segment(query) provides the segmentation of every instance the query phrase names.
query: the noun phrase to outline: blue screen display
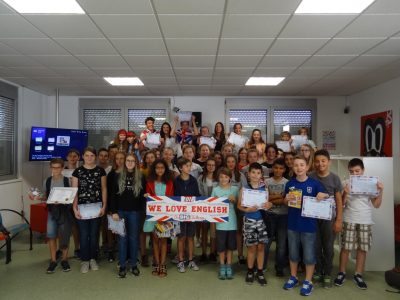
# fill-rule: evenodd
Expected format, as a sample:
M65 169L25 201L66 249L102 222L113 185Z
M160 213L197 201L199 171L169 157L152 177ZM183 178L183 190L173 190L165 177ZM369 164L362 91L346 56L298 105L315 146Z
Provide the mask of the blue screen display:
M48 161L54 158L61 158L65 159L68 152L71 148L77 149L81 154L86 146L87 148L88 138L88 130L72 129L51 128L39 127L32 127L31 131L31 135L29 157L29 161Z

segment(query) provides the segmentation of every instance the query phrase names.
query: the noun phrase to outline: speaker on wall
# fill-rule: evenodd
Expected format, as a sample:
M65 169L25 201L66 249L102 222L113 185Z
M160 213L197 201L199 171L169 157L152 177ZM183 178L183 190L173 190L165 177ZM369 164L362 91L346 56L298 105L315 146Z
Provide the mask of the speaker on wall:
M201 123L202 125L202 112L192 112L192 113L195 117L196 126L198 127L198 128L202 126Z

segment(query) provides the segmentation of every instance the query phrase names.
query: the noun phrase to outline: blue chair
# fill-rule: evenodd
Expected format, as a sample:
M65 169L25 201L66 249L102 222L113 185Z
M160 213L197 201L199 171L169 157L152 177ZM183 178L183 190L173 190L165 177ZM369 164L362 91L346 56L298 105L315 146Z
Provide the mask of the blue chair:
M5 243L0 246L0 249L6 247L6 265L11 261L11 241L16 237L22 232L29 229L30 235L30 247L29 251L33 249L32 244L32 237L33 237L31 228L29 223L27 219L20 213L14 210L8 209L0 209L0 241L5 241ZM19 215L24 222L19 224L14 225L9 227L5 227L2 220L1 212L10 212Z

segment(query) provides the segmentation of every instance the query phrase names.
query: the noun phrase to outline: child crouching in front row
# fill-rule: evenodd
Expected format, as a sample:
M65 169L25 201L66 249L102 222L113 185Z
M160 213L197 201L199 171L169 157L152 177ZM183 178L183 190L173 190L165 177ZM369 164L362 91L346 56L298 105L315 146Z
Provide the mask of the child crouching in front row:
M225 223L216 223L216 231L217 251L219 254L220 266L218 278L222 280L227 279L233 279L232 261L233 251L236 250L236 235L237 223L235 209L235 203L237 202L238 194L238 188L230 184L232 173L228 168L220 168L218 175L219 185L213 189L211 196L218 197L225 197L229 199L229 221Z
M254 281L254 268L255 260L257 260L257 272L256 274L258 283L263 286L267 284L263 271L264 253L265 246L268 242L267 230L262 215L261 210L269 209L272 207L272 203L266 201L261 208L257 206L249 207L242 206L242 198L243 188L242 188L239 195L238 205L238 209L244 212L244 222L243 231L244 241L248 249L247 261L248 271L245 280L247 284L252 284ZM249 185L244 188L256 190L265 191L266 187L262 180L263 176L262 167L259 163L251 163L249 167L249 171L248 175L249 179Z

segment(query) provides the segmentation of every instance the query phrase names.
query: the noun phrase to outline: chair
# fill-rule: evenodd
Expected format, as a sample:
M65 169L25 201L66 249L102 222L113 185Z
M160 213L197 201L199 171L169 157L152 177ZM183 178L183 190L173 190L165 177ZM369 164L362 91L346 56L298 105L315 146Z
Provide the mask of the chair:
M6 265L11 261L11 241L21 233L27 229L29 229L30 233L30 246L29 250L33 250L32 243L32 237L33 237L31 228L29 223L27 219L20 213L14 210L8 209L0 209L0 241L5 241L5 243L0 246L0 249L6 247ZM22 223L7 227L4 226L1 215L1 212L10 212L19 215L24 222Z

